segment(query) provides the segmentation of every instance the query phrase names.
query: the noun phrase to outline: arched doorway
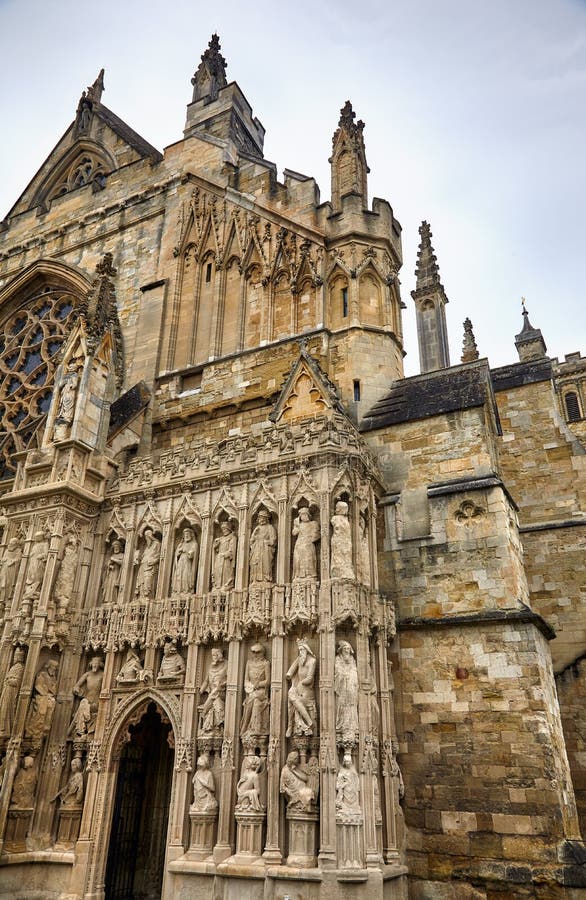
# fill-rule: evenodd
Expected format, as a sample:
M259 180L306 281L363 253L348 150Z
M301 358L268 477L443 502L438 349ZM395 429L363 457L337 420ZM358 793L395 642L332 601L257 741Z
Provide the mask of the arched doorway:
M174 755L168 740L171 730L170 723L163 721L155 703L151 703L138 723L129 727L130 740L125 744L120 755L106 871L105 900L160 900L163 880Z

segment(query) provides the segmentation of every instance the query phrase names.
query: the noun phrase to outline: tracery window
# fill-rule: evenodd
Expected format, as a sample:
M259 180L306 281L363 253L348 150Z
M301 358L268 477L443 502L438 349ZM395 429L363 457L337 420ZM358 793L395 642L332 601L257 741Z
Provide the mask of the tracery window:
M44 423L51 402L53 382L59 351L71 324L77 298L62 287L45 286L9 315L0 325L0 480L13 477L16 469L14 453L28 448L40 426Z
M74 160L55 186L49 192L46 199L51 199L62 195L72 190L92 183L99 188L104 186L107 171L103 162L94 153L84 152Z

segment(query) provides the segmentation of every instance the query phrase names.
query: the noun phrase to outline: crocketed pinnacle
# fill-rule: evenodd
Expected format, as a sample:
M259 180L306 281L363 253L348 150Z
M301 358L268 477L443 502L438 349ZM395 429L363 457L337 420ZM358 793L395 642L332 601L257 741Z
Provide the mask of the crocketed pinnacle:
M424 220L419 228L419 233L421 238L417 256L417 261L415 273L417 279L416 284L416 290L435 288L440 288L443 292L443 287L441 283L437 261L431 242L432 235L429 224Z
M219 90L227 85L226 72L227 63L220 51L220 43L218 34L213 34L206 49L201 57L201 61L191 80L194 89L193 100L207 99L215 100Z
M471 320L467 317L464 322L463 350L461 358L461 363L467 363L472 362L478 359L479 355L474 334Z
M366 124L361 120L355 122L356 114L353 109L351 101L347 100L340 112L340 117L338 127L346 130L351 135L361 135Z

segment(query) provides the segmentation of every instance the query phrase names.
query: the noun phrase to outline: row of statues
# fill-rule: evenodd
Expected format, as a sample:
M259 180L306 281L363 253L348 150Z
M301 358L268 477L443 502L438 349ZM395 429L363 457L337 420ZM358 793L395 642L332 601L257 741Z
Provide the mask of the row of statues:
M293 522L292 533L294 540L292 563L292 582L317 581L319 569L317 548L321 535L319 522L315 520L309 507L302 507ZM260 508L250 539L249 552L249 584L268 585L274 583L274 564L277 546L277 531L267 510ZM238 541L232 520L224 519L218 524L218 533L212 543L211 590L227 591L234 587ZM355 579L356 574L353 562L352 535L348 504L344 501L337 501L332 519L330 574L333 579ZM174 553L170 589L172 595L195 593L200 548L195 528L185 525ZM136 572L133 595L137 599L153 599L155 592L161 553L161 541L152 527L146 527L142 535L142 545L135 553L133 562ZM114 538L101 589L101 603L115 603L119 597L124 554L122 540ZM370 584L370 558L366 516L360 515L361 534L357 565L363 583Z

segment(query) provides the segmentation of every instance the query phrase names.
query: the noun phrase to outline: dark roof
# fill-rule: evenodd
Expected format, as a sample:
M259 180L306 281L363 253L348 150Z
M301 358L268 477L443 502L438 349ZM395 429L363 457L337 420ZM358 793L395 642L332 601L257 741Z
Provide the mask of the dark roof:
M111 439L117 434L139 413L148 406L150 400L151 394L143 380L134 386L112 403L110 410L110 418L108 438Z
M371 408L360 424L360 432L370 431L381 427L424 418L459 410L483 406L491 394L490 375L486 359L470 364L448 368L396 381L388 394Z
M491 370L491 375L494 391L496 392L532 383L550 380L552 376L552 360L546 357L535 360L517 363Z
M156 161L161 161L164 157L158 150L136 132L113 112L102 104L97 102L94 107L94 111L102 121L103 121L125 141L143 157L150 157Z

